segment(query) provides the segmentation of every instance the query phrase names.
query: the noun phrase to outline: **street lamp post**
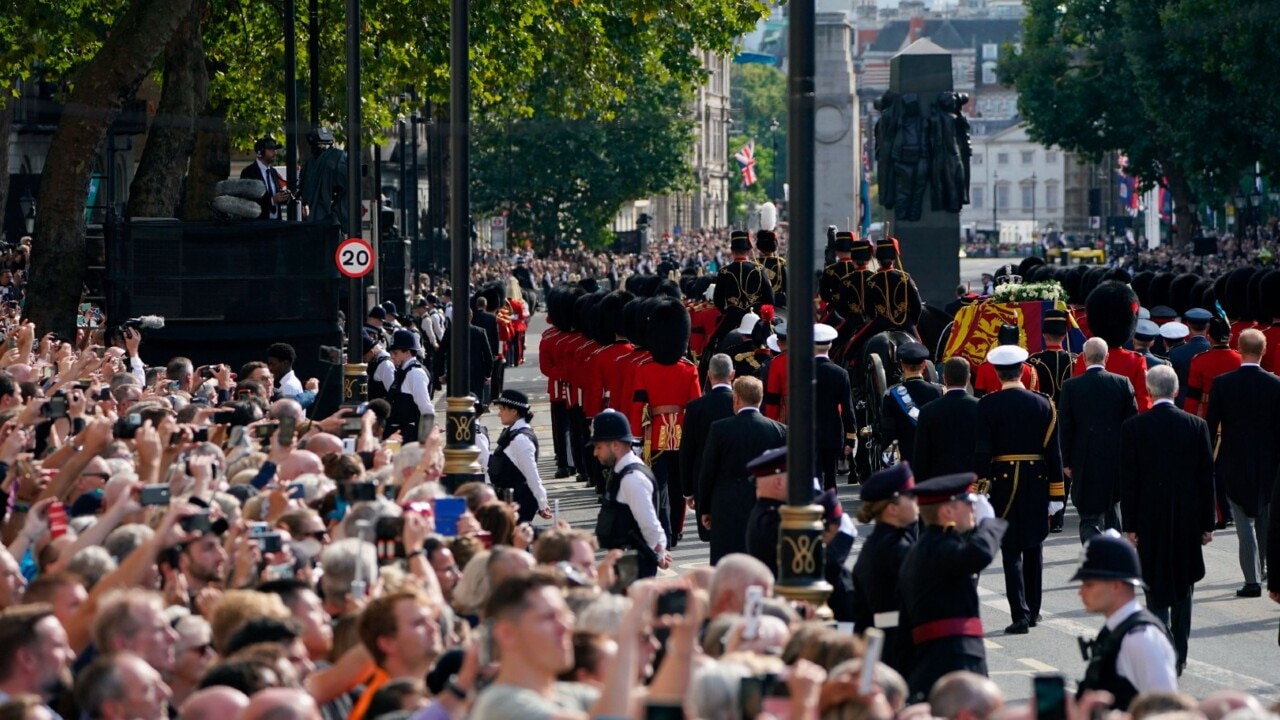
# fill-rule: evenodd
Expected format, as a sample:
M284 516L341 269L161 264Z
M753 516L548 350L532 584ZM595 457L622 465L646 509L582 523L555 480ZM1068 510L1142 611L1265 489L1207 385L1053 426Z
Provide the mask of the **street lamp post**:
M1247 223L1247 199L1242 191L1238 191L1234 197L1234 203L1237 232L1243 232Z
M780 125L776 118L772 118L769 128L771 133L771 141L773 154L772 165L772 186L770 194L770 198L776 202L778 198L778 177L780 173L780 168L778 160L778 140L777 136Z
M23 217L25 230L28 236L35 233L36 209L36 200L31 194L28 187L19 201L21 210Z
M1249 196L1250 209L1250 213L1252 221L1255 226L1262 226L1262 205L1263 195L1260 190L1255 189Z

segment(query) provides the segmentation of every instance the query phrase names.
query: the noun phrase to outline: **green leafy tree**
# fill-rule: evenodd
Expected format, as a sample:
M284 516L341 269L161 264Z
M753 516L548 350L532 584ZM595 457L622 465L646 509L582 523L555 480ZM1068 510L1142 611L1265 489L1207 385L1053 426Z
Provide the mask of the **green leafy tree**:
M1174 195L1178 244L1189 243L1198 227L1190 208L1197 186L1208 192L1230 190L1236 178L1259 159L1269 167L1278 167L1280 143L1267 129L1277 109L1277 99L1261 80L1280 57L1274 38L1280 18L1268 0L1119 0L1102 4L1088 0L1028 0L1022 46L1002 54L1001 78L1019 87L1019 110L1028 121L1031 138L1095 159L1112 150L1127 154L1130 171L1146 188L1163 182Z
M740 167L732 157L750 140L755 140L756 173L758 180L753 186L744 188L739 181L730 183L729 212L731 222L744 226L751 203L759 205L770 199L781 200L786 179L787 105L785 74L771 65L734 63L731 72L733 111L733 130L729 138L728 155L731 169L736 170Z

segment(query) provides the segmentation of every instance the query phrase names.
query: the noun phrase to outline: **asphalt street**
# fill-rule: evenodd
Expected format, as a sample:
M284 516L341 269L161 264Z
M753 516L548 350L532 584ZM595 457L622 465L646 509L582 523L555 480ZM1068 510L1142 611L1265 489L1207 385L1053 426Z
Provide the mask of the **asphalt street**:
M1195 587L1189 662L1180 682L1181 689L1197 697L1225 688L1241 689L1261 696L1267 704L1280 700L1280 650L1277 646L1280 606L1264 598L1240 599L1234 595L1243 582L1237 559L1238 544L1234 528L1217 532L1205 551L1207 576ZM1069 582L1081 555L1073 510L1069 507L1065 532L1050 536L1044 547L1044 578L1043 621L1027 635L1007 636L1002 629L1011 622L998 558L979 578L990 673L1010 701L1030 698L1032 676L1038 673L1061 673L1071 682L1082 678L1085 665L1075 638L1095 636L1104 619L1084 612L1074 583ZM546 326L543 317L535 317L530 327L525 365L506 369L507 386L529 393L535 413L533 425L544 446L540 465L550 498L559 499L561 515L576 527L593 531L598 508L594 491L569 479L555 480L546 382L537 369L539 332ZM708 564L708 544L698 541L690 512L683 541L673 553L674 568L682 571ZM994 259L962 260L962 278L976 280L981 273L1002 263ZM846 512L856 513L858 486L840 485L840 494ZM495 416L487 416L492 438L500 429ZM870 526L859 526L860 533L869 534Z

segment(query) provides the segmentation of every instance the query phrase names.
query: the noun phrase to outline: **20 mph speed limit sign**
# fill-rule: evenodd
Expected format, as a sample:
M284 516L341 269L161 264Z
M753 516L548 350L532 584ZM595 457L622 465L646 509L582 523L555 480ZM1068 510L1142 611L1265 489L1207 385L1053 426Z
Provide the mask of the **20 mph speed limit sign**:
M338 269L343 275L354 279L364 277L372 270L374 263L374 252L372 246L362 238L347 238L339 244L334 258Z

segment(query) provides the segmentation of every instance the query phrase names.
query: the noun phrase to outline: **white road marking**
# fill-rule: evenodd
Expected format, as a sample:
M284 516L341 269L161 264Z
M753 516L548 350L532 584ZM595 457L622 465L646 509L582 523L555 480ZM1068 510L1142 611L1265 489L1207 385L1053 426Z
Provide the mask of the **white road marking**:
M1059 670L1054 667L1033 658L1017 658L1017 661L1029 667L1033 670L1039 672L1056 672Z

